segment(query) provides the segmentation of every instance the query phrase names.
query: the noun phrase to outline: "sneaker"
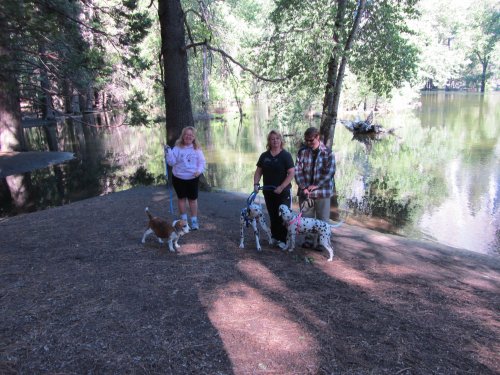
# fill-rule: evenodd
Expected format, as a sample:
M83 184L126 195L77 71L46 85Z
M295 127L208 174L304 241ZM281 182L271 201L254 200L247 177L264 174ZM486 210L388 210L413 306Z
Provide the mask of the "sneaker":
M198 230L199 228L198 220L196 219L192 219L191 222L191 230Z
M271 241L271 246L276 247L282 249L282 250L286 248L286 244L285 243L274 238L272 238Z

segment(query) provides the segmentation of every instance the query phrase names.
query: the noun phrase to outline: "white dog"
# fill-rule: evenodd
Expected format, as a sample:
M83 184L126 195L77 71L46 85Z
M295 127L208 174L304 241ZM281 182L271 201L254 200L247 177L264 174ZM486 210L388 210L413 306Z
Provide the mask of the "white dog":
M253 203L242 209L240 217L240 243L239 247L244 249L244 226L248 226L251 225L253 229L256 241L257 251L262 251L259 239L259 231L257 227L257 223L260 223L261 227L268 236L269 244L272 244L272 240L271 233L266 223L262 210L261 206L255 203Z
M286 246L284 250L288 249L289 253L293 251L295 247L295 242L296 234L310 233L319 235L319 244L323 246L329 253L328 261L332 261L334 254L330 241L331 241L331 229L340 226L342 222L336 225L332 225L326 222L316 219L303 217L294 213L285 205L279 205L279 213L288 229L287 240Z

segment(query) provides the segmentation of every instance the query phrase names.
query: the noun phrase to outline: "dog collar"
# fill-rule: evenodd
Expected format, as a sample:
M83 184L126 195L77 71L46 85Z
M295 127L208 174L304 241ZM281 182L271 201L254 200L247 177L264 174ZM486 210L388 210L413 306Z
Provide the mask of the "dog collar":
M297 233L299 232L299 228L301 220L302 212L301 212L287 224L290 226L295 223L297 223L296 231Z

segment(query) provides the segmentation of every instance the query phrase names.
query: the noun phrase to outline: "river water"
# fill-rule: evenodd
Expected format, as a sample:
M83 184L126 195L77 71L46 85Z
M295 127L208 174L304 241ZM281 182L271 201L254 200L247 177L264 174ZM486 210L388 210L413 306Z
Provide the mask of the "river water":
M487 94L434 92L422 94L420 109L375 116L375 122L394 132L378 137L356 137L341 125L337 125L333 147L337 163L336 183L337 197L333 202L332 218L380 231L417 239L427 239L454 247L482 253L500 255L500 92ZM126 189L142 183L164 183L163 143L165 138L165 126L141 127L126 127L122 116L106 117L89 115L47 128L29 128L24 131L32 151L72 151L76 157L73 161L13 177L22 182L26 197L22 203L13 199L6 179L0 180L0 216L8 216L19 212L37 210ZM267 131L275 127L284 134L288 149L295 155L305 128L319 124L317 119L304 120L291 124L269 124L269 110L260 106L249 112L240 125L238 114L227 113L224 120L196 123L199 137L208 162L205 177L214 188L245 193L251 193L256 160L265 147Z

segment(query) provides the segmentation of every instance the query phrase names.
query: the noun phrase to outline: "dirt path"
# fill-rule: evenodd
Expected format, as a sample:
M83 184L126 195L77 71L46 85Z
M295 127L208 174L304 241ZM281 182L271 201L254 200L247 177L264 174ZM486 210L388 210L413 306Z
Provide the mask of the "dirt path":
M345 225L334 231L335 260L327 263L325 254L301 249L291 254L264 246L264 253L257 253L249 231L246 250L238 249L239 228L238 217L247 197L223 193L202 193L200 198L201 230L182 237L180 252L176 254L160 249L152 239L145 245L139 244L146 222L144 207L164 217L168 215L168 195L164 188L138 188L43 211L9 218L0 222L0 374L385 374L500 374L500 261L495 258L447 248L432 243L412 241Z

